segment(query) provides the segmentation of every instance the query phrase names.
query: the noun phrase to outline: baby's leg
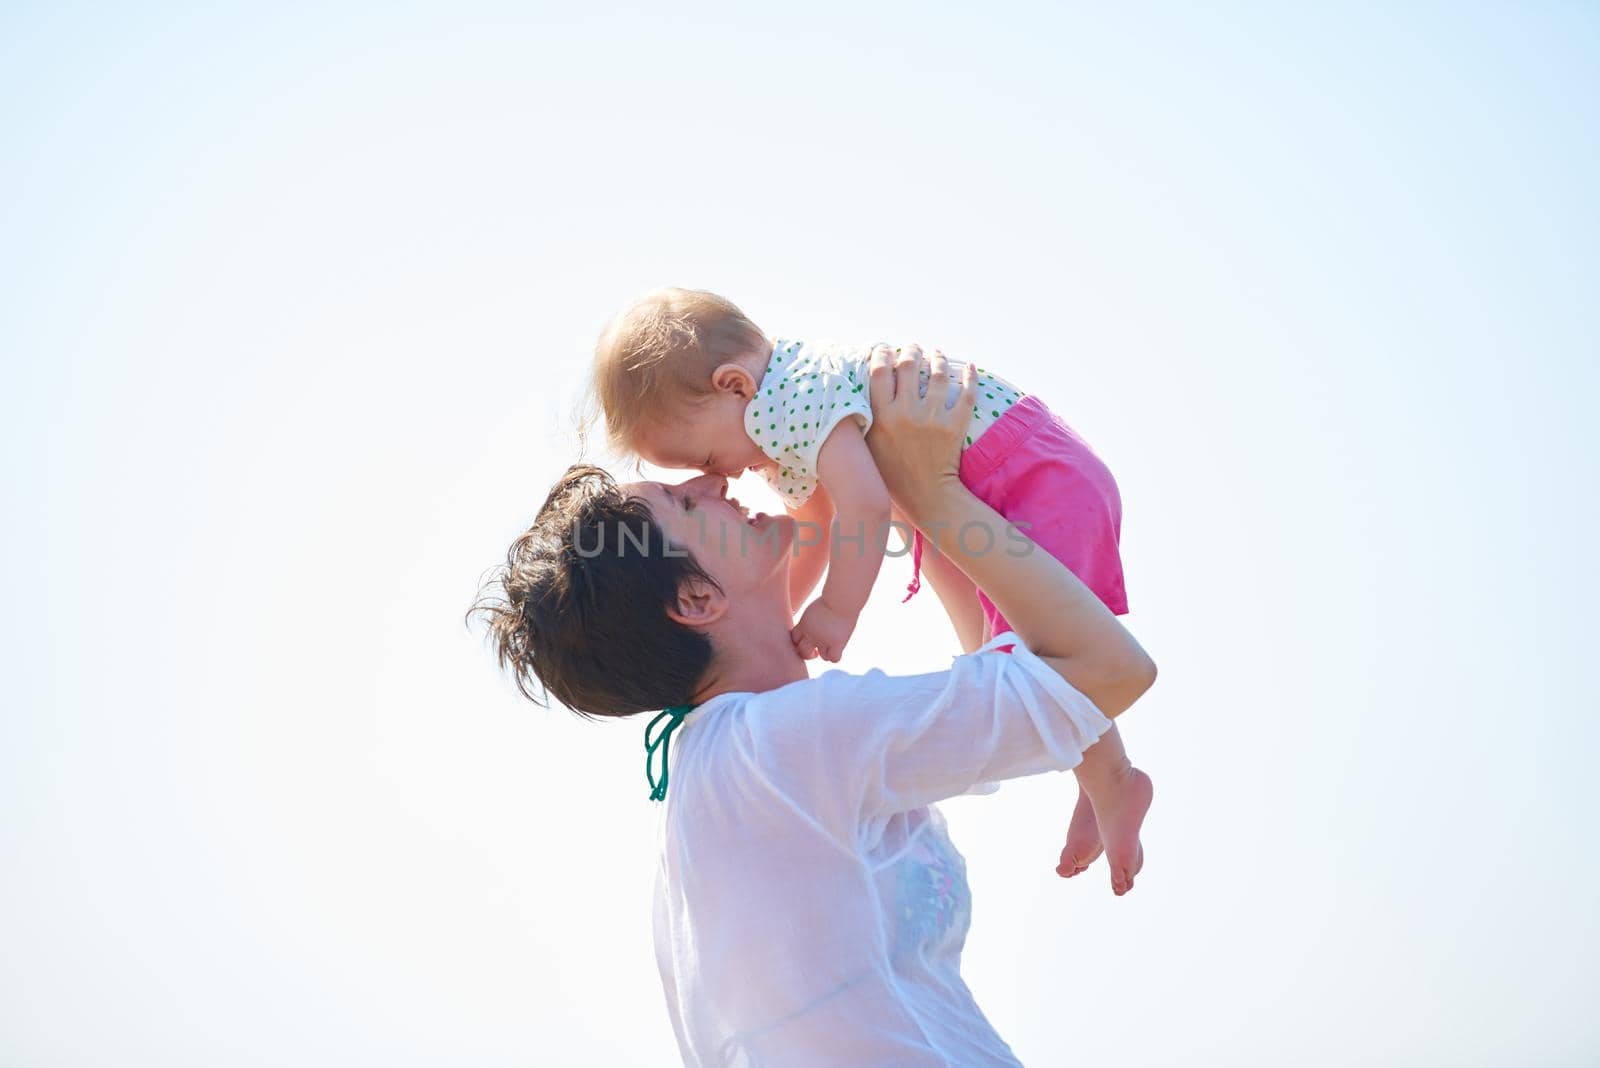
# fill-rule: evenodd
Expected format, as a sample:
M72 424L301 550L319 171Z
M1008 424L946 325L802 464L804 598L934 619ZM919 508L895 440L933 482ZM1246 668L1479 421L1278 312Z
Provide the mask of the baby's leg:
M1114 892L1120 895L1130 889L1144 859L1138 833L1152 796L1149 777L1131 766L1115 724L1087 751L1076 772L1081 789L1056 871L1065 878L1083 872L1104 850L1108 852ZM1003 617L993 612L985 618L974 583L947 557L934 551L923 556L922 570L944 606L965 651L972 652L993 637L995 624L1005 627Z
M1119 896L1131 888L1144 860L1138 834L1144 815L1151 802L1152 788L1149 778L1130 763L1115 723L1086 753L1075 773L1079 783L1079 793L1055 872L1066 879L1082 873L1109 848L1113 890ZM996 620L1004 627L1003 618L993 615L984 621L983 642L992 639ZM1099 796L1108 818L1105 831L1098 817L1093 796Z
M1077 801L1070 819L1065 843L1061 851L1056 871L1062 878L1070 878L1085 871L1104 852L1100 831L1089 794L1080 783Z
M989 442L989 435L1003 434L989 454L993 469L981 470L963 458L963 482L1029 536L1034 545L1061 561L1117 615L1127 612L1127 603L1119 551L1121 502L1112 474L1082 440L1040 406L1024 401L981 439L969 456ZM1086 754L1077 771L1080 791L1057 867L1058 875L1069 878L1082 872L1104 851L1108 856L1113 888L1119 895L1129 890L1144 860L1138 834L1152 794L1149 778L1130 764L1115 725ZM980 592L980 603L993 633L1002 633L1007 625L995 606ZM1013 433L1005 424L1020 415Z
M1126 894L1144 861L1138 832L1152 796L1150 779L1130 764L1115 724L1088 750L1076 771L1080 790L1056 872L1067 879L1085 870L1104 851L1108 852L1114 893ZM947 557L934 551L923 556L922 573L929 580L950 618L965 651L970 653L994 637L996 623L1005 627L1003 617L992 611L985 615L973 582Z
M1075 773L1080 790L1055 872L1068 879L1086 870L1104 851L1107 855L1113 890L1119 897L1130 889L1144 861L1139 831L1154 794L1150 778L1131 764L1115 723L1086 751ZM1007 627L1003 618L990 610L985 621L985 640Z
M1069 827L1068 837L1057 872L1065 878L1079 873L1097 856L1102 845L1109 864L1113 891L1119 896L1131 889L1144 861L1139 831L1154 794L1150 778L1130 763L1115 724L1085 754L1076 772L1081 793Z
M969 653L976 651L988 637L983 633L984 617L975 585L948 556L931 549L922 554L921 573L929 581L951 622L963 651ZM910 525L899 511L897 506L892 506L892 516L895 521L904 524L901 530L910 529Z

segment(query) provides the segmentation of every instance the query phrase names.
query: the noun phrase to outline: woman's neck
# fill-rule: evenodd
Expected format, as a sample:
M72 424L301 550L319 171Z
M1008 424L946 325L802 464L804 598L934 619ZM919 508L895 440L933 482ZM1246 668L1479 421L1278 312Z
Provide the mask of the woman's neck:
M695 703L702 703L720 694L738 692L765 692L809 677L806 662L796 653L790 636L792 624L785 624L782 620L738 618L746 613L730 612L709 629L714 651L711 668L705 681L695 695Z

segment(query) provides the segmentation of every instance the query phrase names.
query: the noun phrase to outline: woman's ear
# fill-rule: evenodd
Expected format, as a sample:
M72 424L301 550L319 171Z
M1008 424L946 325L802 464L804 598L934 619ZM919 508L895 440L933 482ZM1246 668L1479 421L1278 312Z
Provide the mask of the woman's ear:
M692 627L704 627L716 621L728 610L729 603L722 591L713 584L701 578L688 578L680 585L675 603L667 608L667 615L678 623Z
M712 373L711 384L715 392L732 394L742 400L748 400L755 395L757 384L750 372L736 363L725 363L718 366Z

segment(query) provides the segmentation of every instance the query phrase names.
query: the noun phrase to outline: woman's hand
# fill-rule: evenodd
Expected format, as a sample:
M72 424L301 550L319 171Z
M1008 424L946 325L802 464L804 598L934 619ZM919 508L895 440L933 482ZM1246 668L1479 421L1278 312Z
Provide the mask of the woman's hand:
M966 363L957 389L943 354L937 351L926 361L919 346L913 345L891 352L885 345L873 349L869 364L870 398L874 416L866 441L892 498L911 521L920 526L929 508L944 495L954 491L965 492L959 481L960 454L976 395L976 373L972 364ZM924 367L930 376L925 396L919 388Z

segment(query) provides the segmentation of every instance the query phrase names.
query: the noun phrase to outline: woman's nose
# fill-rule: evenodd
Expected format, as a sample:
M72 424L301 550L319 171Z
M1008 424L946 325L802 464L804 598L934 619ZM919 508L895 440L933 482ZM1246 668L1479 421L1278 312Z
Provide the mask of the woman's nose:
M706 474L691 480L697 492L723 497L727 496L728 480L725 476L718 474Z

